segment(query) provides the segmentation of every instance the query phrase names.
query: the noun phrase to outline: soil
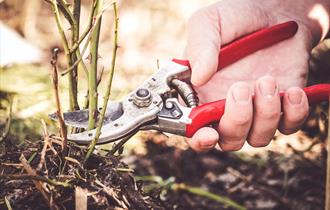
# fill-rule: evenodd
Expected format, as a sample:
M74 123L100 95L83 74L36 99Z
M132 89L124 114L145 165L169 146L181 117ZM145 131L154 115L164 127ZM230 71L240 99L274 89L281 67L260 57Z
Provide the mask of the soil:
M100 156L96 155L92 155L86 164L82 165L87 150L73 144L69 144L69 152L67 158L61 158L61 147L53 143L52 149L48 149L45 157L45 161L40 170L36 169L40 163L43 144L41 141L36 143L29 142L29 148L24 150L11 144L6 145L6 154L0 158L0 186L0 198L6 197L13 209L75 209L75 201L74 192L77 187L84 189L86 193L89 193L88 200L88 209L164 209L158 202L151 197L146 197L140 188L138 188L133 178L129 172L127 165L120 161L118 157L111 155ZM37 175L61 182L70 184L70 187L56 186L49 184L44 184L42 189L45 193L47 198L45 199L41 192L36 186L32 180L24 178L26 173L21 164L21 154L28 160L29 164ZM0 209L6 209L6 203L1 203ZM15 179L9 175L16 175Z
M298 157L291 157L292 159L283 160L283 155L278 153L270 153L266 164L262 165L255 163L242 160L238 156L228 153L220 153L216 150L201 154L195 152L191 150L182 151L178 149L162 146L149 142L148 147L148 155L138 158L136 162L136 174L143 176L157 175L167 179L174 176L177 183L184 183L191 186L199 186L218 195L227 197L249 209L292 209L307 210L324 209L325 175L325 155L320 155L317 161L306 160ZM168 209L231 209L226 207L222 204L209 199L194 195L184 190L170 191L161 199L165 201ZM159 193L162 189L156 189L150 192ZM258 156L252 158L258 159Z

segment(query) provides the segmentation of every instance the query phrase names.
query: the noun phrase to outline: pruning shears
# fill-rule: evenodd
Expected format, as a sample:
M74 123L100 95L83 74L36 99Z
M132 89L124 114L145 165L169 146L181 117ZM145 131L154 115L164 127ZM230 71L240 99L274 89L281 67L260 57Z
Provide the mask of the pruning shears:
M191 137L199 128L211 125L219 121L224 113L225 105L225 99L204 104L199 106L197 96L190 84L191 71L189 61L185 60L173 59L162 66L136 89L130 93L120 101L109 103L106 109L106 113L99 139L97 144L102 144L128 138L140 130L147 130L152 129L184 136ZM221 47L221 51L219 55L219 70L250 54L290 38L294 36L298 29L297 23L293 21L289 21L255 32L226 45ZM313 104L328 100L330 92L330 84L320 84L304 88L310 104ZM64 113L64 120L66 125L74 127L87 129L88 123L88 110L81 110ZM93 139L97 129L84 131L80 133L70 134L67 138L79 144L89 144ZM178 94L184 101L186 106L181 105L178 100ZM56 113L49 116L56 120Z

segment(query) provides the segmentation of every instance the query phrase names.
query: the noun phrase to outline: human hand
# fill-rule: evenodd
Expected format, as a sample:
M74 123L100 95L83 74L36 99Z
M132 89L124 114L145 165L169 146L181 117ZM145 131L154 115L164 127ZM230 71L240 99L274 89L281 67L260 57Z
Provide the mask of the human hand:
M308 15L315 4L314 0L306 0L299 2L301 7L297 8L295 2L291 1L286 2L275 0L264 1L258 0L224 0L215 4L197 11L188 22L188 40L185 54L190 62L192 69L192 82L202 103L213 101L226 97L226 109L217 129L206 127L198 130L189 142L190 146L197 151L209 150L219 143L222 150L228 151L239 150L247 139L249 144L255 147L267 146L274 135L277 128L284 134L289 134L298 130L308 115L308 103L306 95L301 88L305 85L307 78L309 53L311 49L319 40L323 38L329 29L329 25L322 24L322 20L329 17L319 17L319 22L311 19ZM221 46L249 33L267 27L290 20L295 20L299 25L299 30L294 37L271 47L259 51L217 72L219 50ZM286 91L281 103L279 94L280 89ZM330 13L324 9L325 16ZM252 102L252 94L254 94L254 99Z

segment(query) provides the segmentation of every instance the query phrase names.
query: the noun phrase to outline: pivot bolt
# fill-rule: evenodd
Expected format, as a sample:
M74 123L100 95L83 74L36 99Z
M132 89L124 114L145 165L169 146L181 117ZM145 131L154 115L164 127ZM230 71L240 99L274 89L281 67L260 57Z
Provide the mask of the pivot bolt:
M150 105L151 101L151 94L149 90L145 88L139 88L135 93L133 97L133 102L136 106L141 107L146 107Z
M142 88L140 90L139 88L136 92L136 95L141 98L148 97L150 94L149 90Z

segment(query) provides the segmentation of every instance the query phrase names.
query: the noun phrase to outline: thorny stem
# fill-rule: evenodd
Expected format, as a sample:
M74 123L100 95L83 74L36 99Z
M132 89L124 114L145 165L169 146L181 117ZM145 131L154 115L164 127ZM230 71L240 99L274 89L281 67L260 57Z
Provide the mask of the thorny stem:
M96 19L94 19L94 12L96 8L97 2L98 1L93 1L92 5L92 9L90 14L88 22L88 26L86 28L82 33L81 37L80 38L77 42L73 43L73 45L70 50L70 53L74 52L79 46L81 43L91 31L93 27L98 20L101 16L100 16Z
M86 51L89 44L90 43L86 43L83 48L81 54L79 49L78 51L77 49L76 54L78 58L78 59L73 65L62 71L61 76L64 76L74 69L80 62L82 63L82 65L87 77L88 77L88 71L86 65L85 66L84 62L81 62L83 59L83 57L81 57L85 54L85 50Z
M82 50L81 55L79 48L76 52L76 56L77 55L78 59L77 61L62 72L61 75L62 76L66 75L68 73L73 70L73 68L79 64L81 62L83 67L86 74L88 78L88 71L86 66L83 61L82 63L83 57L82 56L84 55L86 50L88 46L92 35L95 28L95 24L94 24L90 26L92 27L90 28L88 28L87 32L90 32L87 38L88 41L87 41ZM82 40L72 44L74 44L74 46L72 48L71 46L70 53L71 53L73 49L77 49L75 46L77 46L77 43L81 43L81 41L86 37L82 37L85 35L81 35L83 36L80 38L84 38L79 40ZM102 12L98 14L94 21L94 23L96 22L102 17L104 10Z
M117 53L118 45L118 19L119 21L118 15L117 6L116 2L113 3L114 15L114 22L115 20L114 27L114 43L112 55L112 60L111 67L109 75L109 78L106 91L104 98L102 109L99 119L98 124L94 138L89 146L89 148L84 161L85 163L93 152L95 148L95 146L101 134L101 130L103 123L106 110L106 109L110 95L112 82L114 73L116 57Z
M79 0L74 0L73 3L73 12L72 12L74 20L72 26L71 30L72 34L71 39L71 45L72 45L78 41L79 37L80 14L81 5L81 1ZM72 83L72 91L74 96L72 97L74 98L72 102L73 102L74 110L79 110L79 106L77 97L78 93L78 66L76 65L69 74L69 79ZM71 57L71 62L70 66L75 63L78 59L80 54L79 49L76 50L71 53L69 48L69 54Z
M92 34L90 42L90 51L91 67L89 71L88 79L89 97L89 115L88 130L94 129L95 127L95 121L97 113L98 100L97 85L97 63L99 55L98 54L98 48L100 32L101 27L102 17L96 22L95 28ZM97 15L102 12L102 10L103 0L96 0L96 9L95 7L93 18L96 18Z
M67 20L71 26L72 26L77 24L74 15L70 10L68 6L70 5L64 0L57 0L58 4L60 7L60 9L62 13Z
M61 21L59 12L57 2L56 0L51 0L51 3L55 18L56 23L61 37L62 43L65 53L69 52L69 45L66 36L64 32L62 23Z
M60 99L59 94L58 79L57 60L58 48L55 48L53 51L53 56L51 62L53 69L53 77L52 75L53 81L53 85L54 93L57 109L58 123L59 121L61 137L63 138L62 143L62 151L66 151L67 147L67 130L66 126L64 122L64 119L61 107Z
M70 11L66 5L64 5L64 6L60 4L57 1L57 5L59 9L62 13L66 19L67 19L71 26L73 23L74 19ZM51 4L51 5L53 4L52 0L46 0L44 1Z
M68 9L66 3L61 0L62 1L58 2L55 0L50 0L54 14L57 27L61 37L62 43L66 56L69 66L72 66L73 63L71 55L69 52L70 51L69 46L63 27L58 7L58 3L60 3L61 7L61 8L65 8L62 10L69 14L69 19L68 21L74 25L76 25L74 17L72 21L71 13ZM75 81L76 77L77 76L70 72L69 77L69 90L70 106L70 110L74 110L79 109L79 106L77 100L77 85Z

